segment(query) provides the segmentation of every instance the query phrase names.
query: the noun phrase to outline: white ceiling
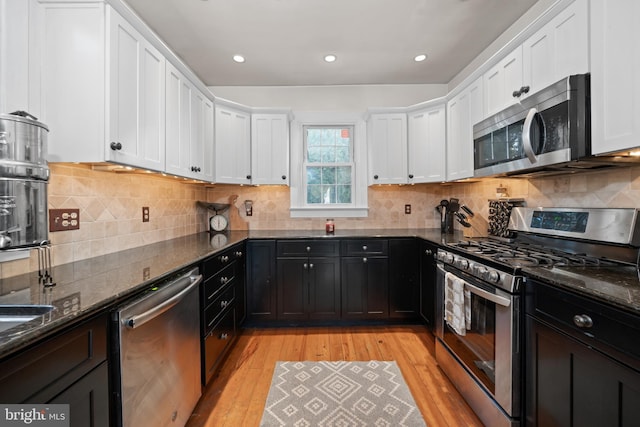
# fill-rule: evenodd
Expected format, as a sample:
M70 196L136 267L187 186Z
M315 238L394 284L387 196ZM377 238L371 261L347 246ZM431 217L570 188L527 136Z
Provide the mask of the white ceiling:
M375 84L446 84L538 0L161 0L125 0L165 42L209 86L253 86ZM338 56L336 63L325 63L322 58L330 52ZM232 60L234 53L246 56L246 62L240 65ZM426 53L429 59L420 63L413 61L415 55Z

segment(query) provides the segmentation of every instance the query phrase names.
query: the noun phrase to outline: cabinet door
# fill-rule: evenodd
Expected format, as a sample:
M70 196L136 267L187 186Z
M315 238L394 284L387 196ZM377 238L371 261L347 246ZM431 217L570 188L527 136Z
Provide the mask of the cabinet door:
M171 64L167 63L166 68L166 165L166 172L181 176L192 177L194 173L190 157L190 148L192 137L192 129L191 122L193 114L192 107L192 100L195 90L192 84Z
M329 258L313 257L309 258L308 277L309 294L308 298L309 302L308 310L310 319L340 319L340 258Z
M439 182L446 180L446 133L445 104L408 114L408 183Z
M484 83L485 111L487 115L492 115L511 105L516 102L518 98L513 95L514 91L518 91L522 86L522 46L519 46L497 64L485 73L483 77Z
M109 385L108 366L106 361L49 402L53 404L70 404L70 426L78 426L106 427L110 426L109 417Z
M400 184L408 182L407 165L407 124L406 113L392 113L390 114L372 114L369 120L368 127L369 179L369 185L378 184Z
M594 0L590 2L591 8L590 20L591 26L591 71L592 149L593 154L608 153L640 146L640 42L640 2L632 0L607 1L603 0Z
M343 257L341 270L342 280L342 315L344 319L365 319L388 318L388 257Z
M526 425L531 426L613 426L635 426L640 418L640 373L620 364L592 348L562 334L526 315L528 343L526 367Z
M430 329L433 330L435 317L436 291L436 272L435 255L437 250L436 246L423 240L420 245L420 315L427 324Z
M588 55L588 2L582 1L575 1L527 40L523 44L523 85L530 88L528 93L521 96L523 98L544 88L569 75L589 72Z
M189 154L190 160L190 168L194 167L195 178L210 181L214 180L214 152L213 103L206 96L199 91L195 90L192 99L191 141Z
M216 182L232 184L251 184L250 139L250 113L223 106L215 105L215 166Z
M276 265L275 244L275 240L252 240L247 243L247 275L246 279L247 289L247 313L249 321L276 320Z
M288 185L289 179L289 120L287 114L253 114L251 118L251 184L276 185L280 184Z
M108 145L106 151L108 160L163 172L165 165L165 58L127 22L112 9L108 8L110 47L109 56L109 131ZM117 148L111 148L111 143L120 144Z
M446 167L447 171L447 180L451 181L464 178L473 175L473 141L471 137L469 114L469 93L465 91L448 102L448 126L447 151ZM470 172L469 167L468 163L470 163Z
M278 284L277 311L278 320L303 320L308 318L307 309L309 294L309 289L307 279L309 264L307 258L278 258L277 263L277 280Z
M420 264L420 249L419 242L415 239L389 239L389 316L392 318L417 318L420 305L420 285L419 280L420 272L419 268Z

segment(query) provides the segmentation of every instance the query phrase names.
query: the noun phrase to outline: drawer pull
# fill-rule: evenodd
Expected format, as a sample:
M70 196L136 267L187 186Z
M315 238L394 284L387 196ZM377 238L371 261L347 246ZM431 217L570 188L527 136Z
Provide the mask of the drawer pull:
M365 245L362 246L363 251L367 251L368 247Z
M312 263L310 263L309 266L310 269L313 269L314 268L314 264Z
M222 333L219 338L222 340L227 340L228 338L228 334L226 333Z
M303 264L303 269L307 269L308 268L308 264L306 263Z
M573 320L574 324L580 328L591 328L593 325L593 320L588 315L584 314L585 315L574 315Z
M223 277L220 278L220 283L222 284L226 284L229 280L228 278L223 276Z
M229 257L226 255L222 255L224 256L220 256L219 258L221 262L227 262L229 261Z
M307 252L310 252L311 251L311 247L309 246L307 246L306 249Z
M368 261L366 257L365 257L362 259L363 263L367 263L367 261Z
M221 308L226 308L228 306L229 302L227 301L221 301Z
M236 257L239 258L243 256L243 252L241 251L236 251L235 254Z

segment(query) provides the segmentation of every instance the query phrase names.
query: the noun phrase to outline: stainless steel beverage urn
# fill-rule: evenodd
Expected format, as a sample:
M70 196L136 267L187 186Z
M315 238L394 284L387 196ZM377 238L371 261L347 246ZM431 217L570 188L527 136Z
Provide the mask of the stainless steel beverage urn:
M39 245L48 239L47 188L50 172L46 161L48 128L34 117L24 112L16 112L9 114L0 114L0 249L5 250Z

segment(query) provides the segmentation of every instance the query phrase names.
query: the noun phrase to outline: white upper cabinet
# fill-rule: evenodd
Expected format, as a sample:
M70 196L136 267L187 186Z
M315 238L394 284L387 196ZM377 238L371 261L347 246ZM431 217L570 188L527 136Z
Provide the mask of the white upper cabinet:
M434 105L407 113L408 129L408 183L416 183L439 182L446 180L446 121L445 104L441 102Z
M523 97L538 91L569 75L587 73L589 70L588 1L578 0L570 5L523 43L523 85L530 89Z
M513 95L522 88L522 46L519 46L501 60L484 74L483 78L483 82L485 97L485 105L484 110L488 116L496 113L514 103L518 99Z
M367 132L369 163L369 185L378 184L406 184L408 179L407 148L407 118L406 113L372 113L367 122Z
M231 184L252 184L250 151L251 137L251 112L224 100L215 100L215 168L216 182Z
M640 3L636 0L591 0L591 69L592 153L599 154L614 152L640 146Z
M495 114L524 98L563 78L573 74L581 74L589 71L589 58L588 1L579 0L570 4L525 41L499 60L494 66L484 73L484 91L485 101L484 108L486 116Z
M483 104L484 100L483 93L483 79L480 77L447 103L447 132L446 159L447 170L446 181L453 181L472 177L474 173L474 159L473 126L484 118Z
M251 183L265 185L289 185L289 135L290 113L253 113L251 117Z
M205 96L179 71L171 64L167 62L166 86L166 172L176 175L213 182L213 148L214 144L213 127L213 103Z
M107 160L119 163L160 171L164 171L165 161L165 58L138 32L123 18L111 8L107 8L109 69L109 86L108 94L109 116Z

